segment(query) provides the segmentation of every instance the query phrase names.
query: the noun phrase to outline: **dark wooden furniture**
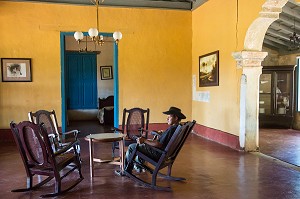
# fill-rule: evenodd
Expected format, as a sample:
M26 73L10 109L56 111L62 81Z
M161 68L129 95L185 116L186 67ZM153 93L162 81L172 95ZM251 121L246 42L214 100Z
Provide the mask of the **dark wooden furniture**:
M122 125L121 129L115 127L115 131L119 133L122 133L126 135L125 140L125 146L127 146L132 143L136 143L136 138L142 136L146 138L148 137L148 132L149 118L150 112L149 108L145 109L137 108L128 109L124 108L123 113ZM113 156L115 148L117 148L117 144L115 142L113 145Z
M58 126L56 115L54 110L49 111L45 110L39 110L35 112L30 112L28 113L29 121L30 121L36 124L44 124L49 137L53 138L52 139L52 140L55 144L56 149L57 149L69 144L69 142L78 141L76 147L78 153L80 154L80 147L78 139L78 135L79 131L77 130L73 130L65 132L60 132Z
M137 182L145 186L158 190L171 191L171 187L164 187L156 185L157 175L158 175L168 180L172 180L179 181L185 180L185 178L179 177L175 177L171 176L171 172L173 164L183 145L189 134L192 130L196 122L195 120L191 122L186 122L183 126L179 125L174 133L171 138L169 142L164 150L163 150L147 145L152 149L161 153L161 157L157 159L153 159L146 154L139 150L139 147L136 147L129 158L128 163L125 168L125 175L126 175ZM146 180L141 178L133 173L132 170L134 164L138 164L151 174L152 178L151 183L146 181ZM134 160L136 156L144 160L149 163L141 165ZM167 173L165 174L158 172L165 167L168 167ZM153 166L151 166L150 168L149 164Z
M41 197L54 197L68 191L73 188L83 180L83 177L81 173L81 165L78 154L75 148L77 141L72 142L57 151L53 151L52 145L48 137L45 125L39 125L28 121L25 121L18 124L11 122L10 126L17 146L23 161L26 173L27 173L27 187L23 189L16 189L11 192L21 192L33 190L43 185L48 182L53 178L55 178L55 192L41 195ZM74 181L74 177L67 179L69 186L62 191L62 179L72 173L75 173L80 176ZM48 176L47 178L38 183L33 186L33 176L38 175ZM67 152L72 148L73 148L72 152ZM74 170L78 170L78 172L73 172Z
M98 114L98 118L101 124L108 125L113 125L114 123L114 96L108 96L108 97L104 99L100 99L99 97L99 104L98 106L99 110Z
M294 76L295 66L264 66L262 70L262 74L260 78L259 99L259 127L275 127L290 128L292 127L294 106Z

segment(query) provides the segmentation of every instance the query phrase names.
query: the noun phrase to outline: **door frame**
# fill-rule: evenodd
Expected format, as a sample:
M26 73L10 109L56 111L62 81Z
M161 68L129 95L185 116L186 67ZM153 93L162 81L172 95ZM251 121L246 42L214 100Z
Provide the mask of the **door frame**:
M66 86L65 75L66 77L65 64L65 36L73 36L75 32L60 32L60 38L61 60L61 124L62 132L66 132L67 116ZM118 46L115 42L114 44L113 51L113 60L114 68L113 72L114 82L114 127L118 128L119 124L119 93L118 62ZM106 37L113 37L113 33L102 33L100 34ZM88 34L87 32L83 32L84 36L87 36Z

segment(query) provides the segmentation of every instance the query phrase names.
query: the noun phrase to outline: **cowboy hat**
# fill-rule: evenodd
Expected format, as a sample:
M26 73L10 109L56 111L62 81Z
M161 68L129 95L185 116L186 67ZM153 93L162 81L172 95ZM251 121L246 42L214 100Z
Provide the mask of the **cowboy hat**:
M180 119L186 119L186 116L185 115L181 113L181 109L180 109L176 107L170 107L168 111L163 112L164 114L171 115L169 114L175 115Z

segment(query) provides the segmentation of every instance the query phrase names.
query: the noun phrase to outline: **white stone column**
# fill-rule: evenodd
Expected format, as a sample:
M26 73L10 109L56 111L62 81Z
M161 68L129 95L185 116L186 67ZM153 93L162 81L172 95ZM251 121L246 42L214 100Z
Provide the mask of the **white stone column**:
M262 72L262 68L261 63L268 54L265 52L261 52L262 48L263 40L266 32L268 28L273 22L279 18L279 14L282 12L282 8L289 0L266 0L262 7L262 11L259 13L259 17L253 21L253 22L249 27L246 34L244 42L244 51L238 52L233 53L233 56L237 62L237 67L242 69L242 73L246 78L246 85L241 85L241 88L246 89L242 91L247 93L242 98L246 101L240 103L240 109L245 109L245 114L242 110L239 117L246 117L244 118L240 118L240 121L243 121L240 128L240 136L244 136L242 140L246 143L241 143L241 147L245 147L245 151L257 151L259 146L258 138L258 134L259 128L258 129L259 91L259 79ZM241 106L247 106L245 108Z
M258 138L259 124L258 117L259 111L258 113L259 107L259 79L262 72L262 68L261 63L267 55L267 52L241 51L243 52L237 52L233 53L233 57L237 62L237 67L242 69L242 73L246 76L246 88L245 93L246 91L245 102L246 106L245 123L245 129L240 131L245 133L245 151L258 151Z

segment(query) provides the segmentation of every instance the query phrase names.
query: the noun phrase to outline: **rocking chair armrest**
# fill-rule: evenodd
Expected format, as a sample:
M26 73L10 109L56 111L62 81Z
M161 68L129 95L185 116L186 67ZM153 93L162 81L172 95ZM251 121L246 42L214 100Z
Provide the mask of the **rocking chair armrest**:
M71 136L72 139L77 140L78 134L81 132L78 130L71 130L63 133L59 132L60 137L63 137L63 135L68 136L74 135L73 136L72 138Z
M69 134L73 133L74 135L79 133L79 131L77 130L70 130L72 131L64 132L64 134Z
M71 130L63 133L59 132L59 133L62 137L63 134L67 135L72 134L74 134L74 136L78 136L76 135L80 132L77 130Z
M62 154L66 152L73 147L75 147L78 143L78 141L74 141L70 143L69 144L64 146L64 147L59 149L59 150L54 153L54 156L57 156Z
M57 138L55 137L57 136L53 133L49 133L48 136L48 138L53 139Z

